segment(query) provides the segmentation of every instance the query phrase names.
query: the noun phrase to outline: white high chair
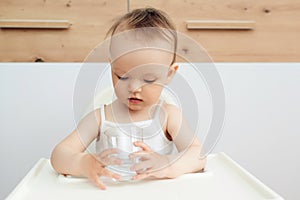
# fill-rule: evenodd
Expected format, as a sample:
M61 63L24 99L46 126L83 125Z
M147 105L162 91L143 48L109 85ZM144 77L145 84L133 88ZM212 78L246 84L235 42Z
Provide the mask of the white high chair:
M71 199L75 200L88 199L92 200L101 199L125 199L129 198L132 200L143 198L143 200L152 200L158 198L170 199L171 198L182 200L187 199L232 199L236 200L240 199L249 200L256 199L267 200L283 200L283 198L260 181L240 166L224 153L211 154L207 158L207 165L205 173L198 173L186 174L174 179L170 179L150 181L143 181L128 183L105 183L110 189L103 191L94 186L86 178L67 178L54 172L51 166L49 159L41 158L36 164L11 193L6 200L12 200L31 199L35 200L40 199ZM102 104L106 104L112 102L113 88L107 88L97 95L90 107L97 108ZM170 95L163 93L162 98L169 103L175 103ZM134 191L134 196L133 193L127 191ZM94 141L91 145L95 145Z

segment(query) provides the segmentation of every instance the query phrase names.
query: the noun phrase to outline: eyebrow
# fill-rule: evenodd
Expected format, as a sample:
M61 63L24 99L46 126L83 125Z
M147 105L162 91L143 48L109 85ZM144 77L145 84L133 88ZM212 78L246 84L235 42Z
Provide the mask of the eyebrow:
M112 71L115 73L127 73L121 69L114 69L113 67Z
M144 78L146 76L155 76L156 77L160 75L159 73L150 72L150 73L143 74Z

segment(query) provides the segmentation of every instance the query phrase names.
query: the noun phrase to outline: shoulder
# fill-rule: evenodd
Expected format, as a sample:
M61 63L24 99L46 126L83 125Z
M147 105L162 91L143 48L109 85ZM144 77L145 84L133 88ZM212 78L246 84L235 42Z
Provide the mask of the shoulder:
M97 108L97 109L91 111L83 117L80 123L83 124L90 125L92 122L92 124L96 124L100 125L101 121L101 108Z
M182 113L180 108L175 105L169 104L164 104L164 108L166 113L167 113L167 124L166 129L167 127L167 131L173 138L179 130L181 126L182 120Z
M164 103L163 107L169 119L170 116L171 118L174 117L178 117L182 115L181 109L178 106L171 104Z

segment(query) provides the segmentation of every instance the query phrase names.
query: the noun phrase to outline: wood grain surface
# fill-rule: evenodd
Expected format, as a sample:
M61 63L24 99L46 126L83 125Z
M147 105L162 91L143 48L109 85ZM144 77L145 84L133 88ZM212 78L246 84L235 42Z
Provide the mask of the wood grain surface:
M242 0L212 0L208 1L194 0L130 0L130 9L148 6L159 8L168 13L176 24L178 30L192 38L205 48L213 60L217 62L300 62L300 0L270 0L264 1L254 0L250 1ZM0 19L30 19L35 20L44 19L53 20L62 19L69 20L72 25L69 29L0 29L0 61L5 62L15 61L22 62L44 61L49 62L82 62L93 49L104 40L106 32L115 18L127 12L127 1L121 0L106 1L102 0L60 0L56 1L44 0L0 0ZM251 30L190 30L186 29L188 20L236 20L255 21L255 28ZM187 55L189 52L189 44L180 47Z

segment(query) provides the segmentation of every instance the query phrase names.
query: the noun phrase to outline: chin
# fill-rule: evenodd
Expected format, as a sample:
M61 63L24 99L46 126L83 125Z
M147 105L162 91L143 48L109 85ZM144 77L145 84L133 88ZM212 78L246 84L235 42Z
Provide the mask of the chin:
M128 108L129 110L134 111L138 111L142 110L142 106L135 106L129 105Z
M143 104L135 104L127 103L127 106L129 110L135 111L139 111L144 109L145 107L145 105Z

